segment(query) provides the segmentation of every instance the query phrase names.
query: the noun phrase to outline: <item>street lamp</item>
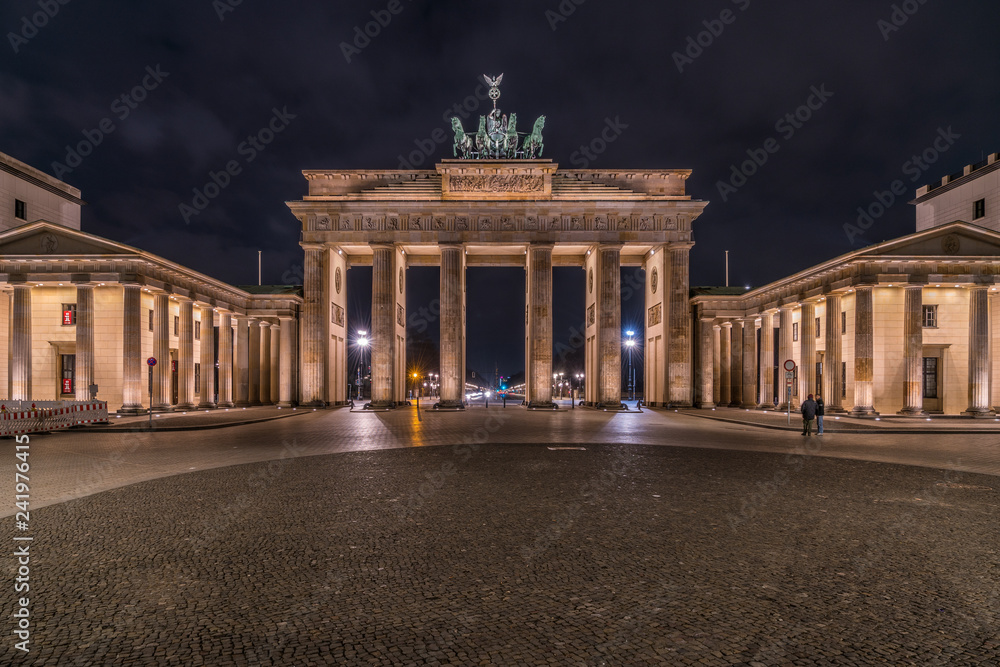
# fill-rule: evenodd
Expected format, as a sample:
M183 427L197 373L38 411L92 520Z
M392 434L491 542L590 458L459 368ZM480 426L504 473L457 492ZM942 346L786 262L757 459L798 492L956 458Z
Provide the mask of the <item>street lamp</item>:
M357 344L361 350L361 364L357 370L357 382L358 400L361 400L363 394L362 390L363 386L362 367L365 366L365 353L369 345L369 341L367 335L367 331L359 330L357 333Z
M633 337L636 333L630 329L625 332L628 338L625 342L628 352L628 378L629 400L634 400L634 370L632 360L632 351L636 342Z

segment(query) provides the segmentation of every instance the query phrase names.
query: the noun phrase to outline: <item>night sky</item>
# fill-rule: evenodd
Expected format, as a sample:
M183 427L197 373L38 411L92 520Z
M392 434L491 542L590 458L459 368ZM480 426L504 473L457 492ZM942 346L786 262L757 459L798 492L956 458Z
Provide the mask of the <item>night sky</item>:
M297 283L302 272L297 223L283 203L307 193L301 169L397 168L416 151L413 167L428 168L451 152L450 141L420 153L451 108L473 94L483 74L505 74L501 107L523 119L547 115L545 156L568 168L692 168L688 193L712 203L696 223L690 273L693 285L722 284L724 250L731 250L731 284L761 285L844 252L914 231L913 207L897 200L860 235L844 229L898 178L909 192L1000 149L1000 125L996 121L1000 88L1000 5L977 0L850 1L831 2L724 0L708 3L586 0L305 2L267 3L257 0L179 0L136 3L71 0L9 0L0 7L0 150L81 188L85 201L83 230L145 249L234 284L256 283L258 250L264 250L263 282ZM510 375L523 367L523 271L478 269L469 272L470 365ZM583 318L583 271L556 270L556 343L570 340L572 326ZM195 215L182 209L230 159L239 161L240 173ZM350 270L352 328L368 318L371 269ZM409 309L413 313L436 296L437 271L411 270ZM641 326L642 296L623 302L623 325ZM580 152L611 123L619 129L599 155ZM280 130L267 146L243 143L275 119ZM930 164L912 161L946 134L947 149ZM731 173L754 154L762 163L744 183ZM356 30L381 17L376 37L356 40ZM83 142L88 155L77 162L67 149ZM145 82L140 101L120 98ZM436 321L426 331L436 340Z

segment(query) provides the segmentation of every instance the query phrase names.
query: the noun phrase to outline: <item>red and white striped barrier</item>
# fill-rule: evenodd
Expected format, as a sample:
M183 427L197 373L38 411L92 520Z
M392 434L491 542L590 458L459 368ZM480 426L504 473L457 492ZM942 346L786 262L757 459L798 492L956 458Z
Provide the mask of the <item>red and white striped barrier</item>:
M30 433L47 432L84 424L108 422L107 402L99 401L91 401L69 404L65 401L62 407L38 408L32 405L32 409L24 409L8 410L5 404L0 403L0 436L20 435Z

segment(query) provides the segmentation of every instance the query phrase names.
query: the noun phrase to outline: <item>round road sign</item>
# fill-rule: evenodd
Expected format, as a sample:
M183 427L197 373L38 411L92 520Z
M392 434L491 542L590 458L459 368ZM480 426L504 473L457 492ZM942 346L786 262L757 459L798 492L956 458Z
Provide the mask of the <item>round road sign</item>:
M152 367L156 365L157 361L154 357L149 357L147 360L147 364Z
M792 371L796 368L796 364L793 360L789 359L784 362L783 366L784 370L788 371Z

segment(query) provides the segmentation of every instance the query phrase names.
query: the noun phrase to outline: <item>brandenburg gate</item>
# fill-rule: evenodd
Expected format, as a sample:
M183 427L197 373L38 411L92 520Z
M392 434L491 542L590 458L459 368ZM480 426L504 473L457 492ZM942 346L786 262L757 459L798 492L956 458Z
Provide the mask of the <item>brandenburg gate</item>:
M553 305L552 267L571 266L585 269L585 405L607 409L621 409L621 265L645 268L645 398L651 406L690 406L692 402L692 346L688 256L693 243L692 224L707 204L684 194L690 170L564 170L542 156L542 116L527 137L516 131L516 115L504 116L496 107L487 117L480 117L479 133L469 136L454 118L456 159L447 159L427 170L312 170L303 172L308 184L308 196L287 204L302 225L301 244L304 250L304 303L301 321L301 400L313 406L344 404L347 394L346 271L353 266L372 265L372 408L392 408L405 402L406 276L408 266L440 266L440 409L463 409L465 396L466 268L480 266L521 266L526 270L525 355L526 403L532 409L552 409ZM489 81L495 106L500 78Z

